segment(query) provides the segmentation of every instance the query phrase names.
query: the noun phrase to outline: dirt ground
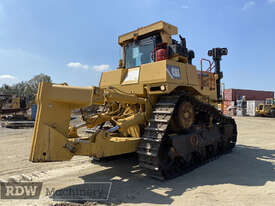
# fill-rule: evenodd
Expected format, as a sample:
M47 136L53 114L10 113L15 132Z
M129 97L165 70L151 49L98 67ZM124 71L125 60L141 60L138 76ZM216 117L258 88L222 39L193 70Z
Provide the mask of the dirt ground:
M84 205L99 205L103 204L116 205L173 205L196 206L200 205L207 206L217 205L222 206L249 206L254 205L275 206L275 119L263 118L235 117L238 127L238 142L236 147L232 153L223 156L183 176L165 182L156 180L148 177L139 170L137 161L134 156L127 156L123 158L118 158L99 164L93 164L89 157L76 157L71 161L67 162L49 163L32 163L28 161L32 134L32 129L12 129L0 128L0 177L2 181L43 181L43 187L41 197L37 200L0 200L0 205L77 205L77 203L58 203L54 201L46 195L45 188L63 189L76 184L81 184L87 182L112 182L112 186L108 202L96 202L84 203Z

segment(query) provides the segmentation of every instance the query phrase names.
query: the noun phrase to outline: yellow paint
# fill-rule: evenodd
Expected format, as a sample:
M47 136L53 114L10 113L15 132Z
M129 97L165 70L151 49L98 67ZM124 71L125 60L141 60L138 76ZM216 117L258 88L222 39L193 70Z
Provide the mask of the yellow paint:
M144 64L139 67L130 69L120 68L111 71L103 72L100 80L99 87L78 87L45 83L40 83L37 95L37 103L38 107L31 148L30 160L34 162L70 160L75 155L81 155L94 156L99 158L127 153L136 151L140 138L141 128L145 127L152 114L152 108L156 102L158 97L164 94L168 94L172 92L176 89L190 92L200 100L208 103L209 102L215 104L217 98L215 81L210 83L211 78L214 78L213 74L206 75L201 80L200 72L196 70L196 67L187 63L186 57L176 55L167 60ZM106 130L87 137L80 137L77 132L78 128L70 126L70 119L72 110L82 108L93 104L102 105L107 105L106 110L99 114L87 118L82 126L93 127L109 121L116 125L110 131ZM119 37L119 44L123 47L136 36L138 38L146 34L160 33L163 41L171 45L171 35L177 34L177 27L173 26L162 21L156 23L136 30ZM179 75L176 79L168 68L172 67L175 69L175 75Z

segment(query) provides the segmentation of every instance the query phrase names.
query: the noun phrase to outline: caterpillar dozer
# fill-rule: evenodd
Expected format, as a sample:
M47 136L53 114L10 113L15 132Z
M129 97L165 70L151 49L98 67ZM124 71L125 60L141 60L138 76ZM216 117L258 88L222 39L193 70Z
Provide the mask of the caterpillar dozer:
M220 70L220 63L222 56L228 53L227 48L215 48L208 51L208 55L213 58L213 62L209 61L208 70L198 69L191 63L195 53L186 47L186 39L180 36L178 41L172 39L172 35L176 35L178 31L176 27L165 22L160 21L120 36L117 41L123 49L123 59L119 61L119 66L114 70L103 72L100 81L99 86L83 87L70 86L65 84L40 83L36 99L38 107L30 155L30 161L35 162L60 161L70 160L74 155L85 155L99 159L112 156L135 152L138 154L140 167L151 176L161 179L168 179L176 177L196 167L232 150L236 143L237 135L237 128L235 122L232 118L225 116L216 108L221 101L220 82L223 76ZM98 105L103 109L94 115L82 115L83 123L73 126L69 124L72 110L84 108L91 105ZM93 132L86 135L80 135L79 128L92 128ZM202 64L207 59L200 59Z

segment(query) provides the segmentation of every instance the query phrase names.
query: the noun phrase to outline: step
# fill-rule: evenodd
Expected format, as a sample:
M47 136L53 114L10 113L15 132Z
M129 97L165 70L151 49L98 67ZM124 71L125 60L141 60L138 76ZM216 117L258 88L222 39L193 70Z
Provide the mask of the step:
M165 102L161 103L163 102L159 102L155 105L158 106L175 106L175 103L170 103L166 102L168 103Z
M149 122L162 122L166 123L169 122L170 118L169 120L161 119L150 119Z
M143 162L140 162L139 164L140 166L151 170L158 171L159 171L159 168L156 166L147 164Z
M137 151L138 154L144 155L148 156L157 157L157 154L156 153L141 151Z
M161 141L161 139L152 137L147 138L149 137L142 137L142 140L147 141L155 142L160 143Z
M156 128L148 127L144 129L146 130L153 131L158 131L163 132L167 129L162 129Z
M144 146L140 145L139 144L138 148L145 149L149 152L149 150L152 151L156 151L156 153L159 149L159 146L154 147L143 145Z
M173 112L167 111L160 111L162 110L158 111L156 110L152 112L155 114L172 114L174 112L172 111Z

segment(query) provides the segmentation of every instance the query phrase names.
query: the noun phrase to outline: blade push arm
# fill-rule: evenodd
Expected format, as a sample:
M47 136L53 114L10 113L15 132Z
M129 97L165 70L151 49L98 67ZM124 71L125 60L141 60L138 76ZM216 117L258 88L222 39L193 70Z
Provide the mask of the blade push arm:
M70 151L64 147L60 148L60 145L65 145L68 141L69 124L72 110L94 104L104 104L104 99L102 93L103 91L96 87L75 87L64 85L58 85L47 83L40 83L37 95L37 103L38 107L32 142L30 158L31 161L40 161L38 160L51 161L66 160L71 159L72 155Z
M56 85L48 83L40 83L37 95L37 103L38 107L33 137L31 149L30 160L34 162L59 161L70 160L75 155L81 155L94 156L99 158L103 157L128 153L136 151L137 145L140 139L140 132L139 125L144 123L148 120L152 110L151 106L146 98L138 97L132 94L125 94L117 92L111 89L102 89L95 87L73 87L65 85ZM101 130L92 136L86 137L82 137L78 136L77 131L78 127L70 127L70 119L72 110L92 105L92 104L107 105L108 110L102 113L87 118L84 123L80 127L84 126L91 128L109 121L116 125L114 128L107 130Z

